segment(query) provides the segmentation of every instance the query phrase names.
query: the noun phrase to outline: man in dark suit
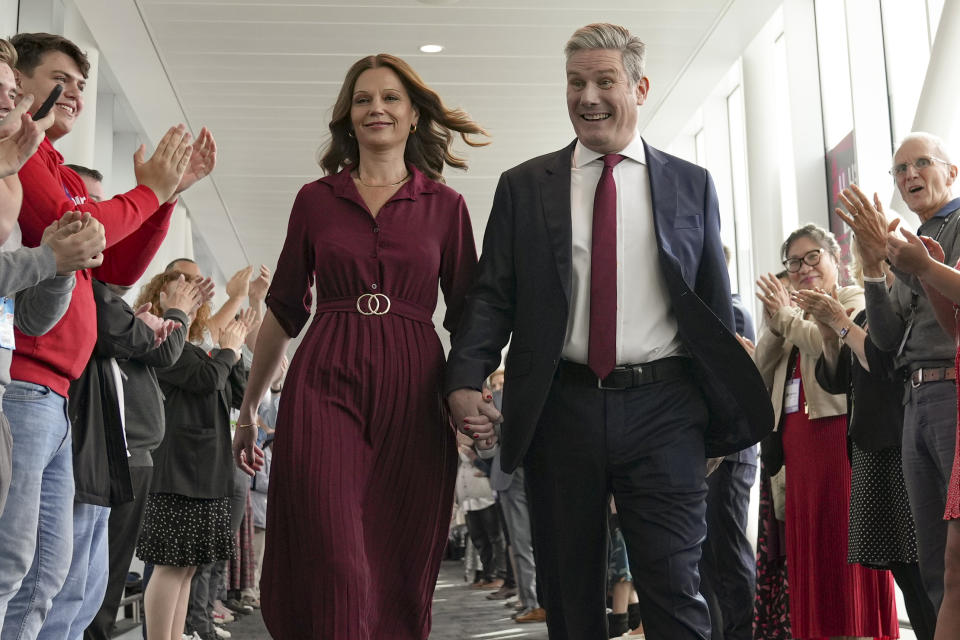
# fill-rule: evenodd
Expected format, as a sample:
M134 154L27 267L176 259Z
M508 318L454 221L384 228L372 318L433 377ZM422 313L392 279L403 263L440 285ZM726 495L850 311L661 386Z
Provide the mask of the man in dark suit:
M607 497L615 495L648 638L678 640L708 638L710 624L706 605L699 593L698 561L705 532L706 456L724 456L757 442L773 426L772 408L757 370L734 336L730 289L723 258L716 193L707 171L646 145L637 133L637 107L645 101L649 84L643 73L643 44L623 27L597 23L578 30L567 44L567 104L578 139L564 149L526 162L501 175L485 236L479 276L452 346L447 373L448 402L459 427L485 446L491 445L498 413L479 392L484 377L498 367L502 347L510 340L502 411L506 420L500 441L502 467L508 472L523 462L532 512L535 550L552 640L606 640L604 589Z
M700 567L702 592L709 607L713 640L752 640L753 607L756 587L756 558L747 533L750 493L757 476L757 447L753 445L743 450L726 456L717 468L708 478L707 513L707 538L704 543ZM753 318L737 293L732 295L734 326L736 333L752 342L756 340ZM731 257L729 249L723 246L725 260L728 267Z

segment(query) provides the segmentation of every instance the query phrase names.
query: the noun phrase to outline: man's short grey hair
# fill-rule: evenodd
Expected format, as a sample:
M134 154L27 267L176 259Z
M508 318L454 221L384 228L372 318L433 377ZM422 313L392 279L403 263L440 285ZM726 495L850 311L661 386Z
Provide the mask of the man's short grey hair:
M920 131L916 131L908 134L901 140L897 147L897 152L899 152L900 148L906 143L914 140L924 142L933 147L938 158L952 165L953 161L942 138L931 133Z
M638 84L644 75L645 51L645 44L638 38L630 33L628 29L622 26L608 23L593 23L580 28L571 36L564 49L565 55L568 60L575 53L582 50L593 50L600 49L621 51L622 62L632 84Z

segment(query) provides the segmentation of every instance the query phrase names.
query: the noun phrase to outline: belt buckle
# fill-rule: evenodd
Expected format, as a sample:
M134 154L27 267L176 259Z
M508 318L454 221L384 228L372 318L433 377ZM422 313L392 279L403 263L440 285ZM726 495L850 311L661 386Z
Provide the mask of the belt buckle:
M609 390L622 391L632 387L638 386L638 382L642 367L638 366L621 366L619 367L615 367L608 376L618 371L629 371L632 375L631 385L625 386L618 386L612 387L604 386L603 379L598 378L597 383L597 388L601 390Z
M911 374L911 384L912 388L916 389L924 382L923 377L923 368L919 368Z
M366 316L376 315L378 316L385 315L389 312L391 305L391 300L385 294L379 293L363 293L357 299L356 304L356 308L359 313Z

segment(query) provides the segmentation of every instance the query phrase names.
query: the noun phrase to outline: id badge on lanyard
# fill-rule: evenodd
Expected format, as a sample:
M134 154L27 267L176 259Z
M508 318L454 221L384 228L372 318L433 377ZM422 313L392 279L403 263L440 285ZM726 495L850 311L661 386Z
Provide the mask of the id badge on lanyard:
M11 350L15 350L14 325L14 315L15 311L14 300L8 297L0 297L0 348Z
M787 414L792 414L799 411L800 382L800 378L792 378L786 382L784 397L784 409Z

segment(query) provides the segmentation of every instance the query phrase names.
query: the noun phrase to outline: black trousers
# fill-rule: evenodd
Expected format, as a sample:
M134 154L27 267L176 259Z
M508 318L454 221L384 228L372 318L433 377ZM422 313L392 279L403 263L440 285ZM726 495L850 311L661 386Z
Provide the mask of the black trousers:
M607 640L605 585L607 562L607 500L611 492L615 497L646 634L650 640L707 640L711 631L706 603L699 593L699 558L706 531L705 514L706 483L703 433L708 413L700 389L687 377L652 383L628 390L601 390L559 367L524 463L538 569L550 640Z
M84 633L84 640L109 640L116 618L120 602L123 596L126 579L134 553L143 518L146 499L151 484L153 473L153 467L129 467L134 495L133 501L112 508L109 518L108 531L109 575L104 600L97 614ZM145 580L142 586L145 592L146 586Z
M725 459L708 479L707 516L707 538L703 546L703 554L700 566L702 580L701 589L709 606L714 640L753 640L752 624L754 601L756 589L756 559L746 532L749 508L750 490L756 478L757 465Z
M499 505L494 504L487 508L466 513L466 521L470 537L480 556L483 567L483 575L485 580L502 579L506 578L506 553L503 535L500 523Z

